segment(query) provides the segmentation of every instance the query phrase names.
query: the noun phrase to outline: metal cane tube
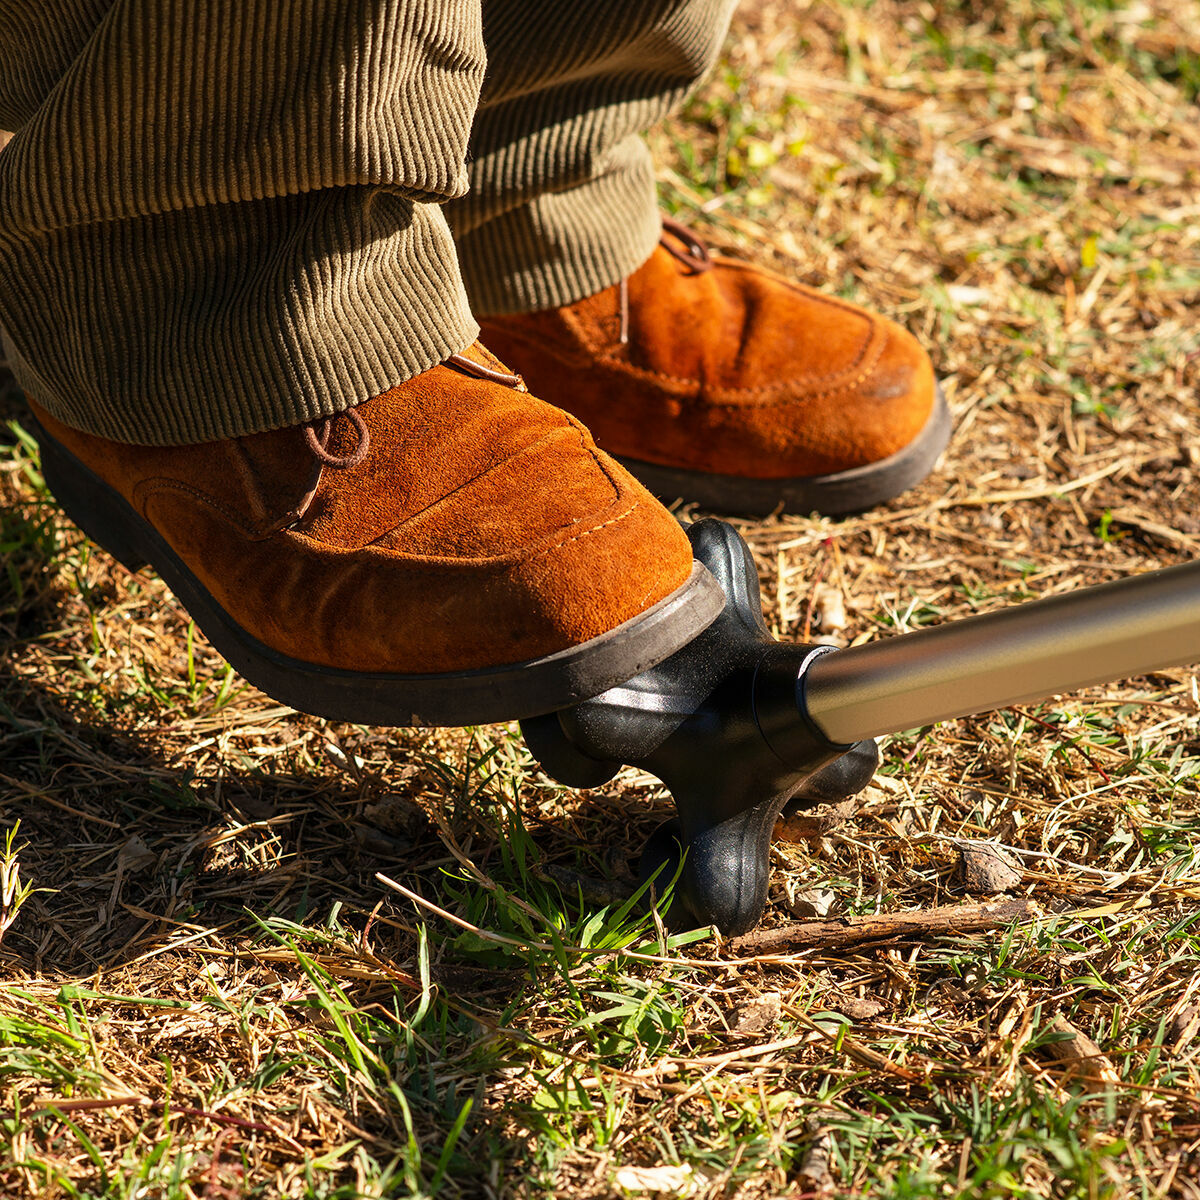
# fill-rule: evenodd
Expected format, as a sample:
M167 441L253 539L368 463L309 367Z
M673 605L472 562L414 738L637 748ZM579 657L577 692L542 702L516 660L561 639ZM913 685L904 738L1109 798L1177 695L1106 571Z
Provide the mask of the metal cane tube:
M1200 663L1200 562L1195 562L823 655L809 661L800 680L806 712L831 741L844 744L952 718L1026 702L1167 667Z

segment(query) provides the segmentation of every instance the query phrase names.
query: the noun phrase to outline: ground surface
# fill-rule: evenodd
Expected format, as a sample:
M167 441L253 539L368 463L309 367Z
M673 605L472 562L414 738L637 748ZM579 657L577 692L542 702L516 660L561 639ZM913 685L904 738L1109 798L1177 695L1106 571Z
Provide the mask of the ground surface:
M650 924L600 908L597 893L623 894L629 863L670 804L651 779L628 775L586 796L548 784L511 728L393 733L324 724L281 709L231 678L156 578L127 576L55 515L25 440L11 427L2 450L0 800L21 880L43 891L5 899L0 957L0 1195L170 1197L418 1195L466 1196L771 1195L1200 1196L1200 711L1194 674L1181 670L890 738L881 775L853 816L806 843L779 843L767 927L789 921L802 893L835 916L959 903L956 838L1004 843L1036 918L988 932L737 960L710 935L664 947ZM1200 553L1200 119L1200 3L792 4L777 0L743 10L718 77L679 121L657 133L664 201L714 240L898 315L932 348L958 421L952 452L928 483L882 510L847 520L787 518L748 524L774 626L783 636L861 640L1171 564ZM475 929L465 929L381 886L380 870ZM1092 1057L1065 1067L1053 1051L1072 1045ZM20 399L7 387L6 414L20 421Z

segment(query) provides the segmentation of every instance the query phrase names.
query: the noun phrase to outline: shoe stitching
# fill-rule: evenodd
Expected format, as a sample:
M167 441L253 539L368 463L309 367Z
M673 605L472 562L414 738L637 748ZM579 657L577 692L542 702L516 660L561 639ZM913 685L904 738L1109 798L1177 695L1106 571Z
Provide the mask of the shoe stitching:
M543 550L532 555L528 561L547 555L583 538L626 519L640 506L640 501L634 500L630 507L620 514L562 541L557 542ZM610 471L600 457L598 449L593 446L588 450L596 464L609 480L619 496L619 486ZM568 418L583 432L585 427L573 418Z
M409 525L458 493L511 463L516 458L537 450L558 434L575 432L583 448L587 450L586 431L578 423L562 412L565 421L546 431L543 435L521 448L518 452L463 481L451 490L369 540L363 546L378 546L381 540ZM610 504L619 497L620 492L609 474L605 472L606 477L613 488L614 494ZM597 458L596 463L603 471L603 465Z
M452 570L492 573L500 576L515 567L527 564L625 519L641 506L641 501L634 501L631 506L616 516L544 548L528 554L514 554L466 560L449 559L435 555L423 555L387 550L375 545L369 545L357 550L332 546L318 541L310 535L298 530L284 531L290 538L310 545L331 556L349 558L357 556L370 556L400 566L406 573L445 577Z
M614 500L620 496L621 492L620 484L602 458L600 450L591 439L591 433L582 421L570 414L566 414L569 421L579 432L584 445L596 466L605 476L614 492Z
M384 549L373 544L357 549L331 546L303 532L283 530L279 532L333 554L348 557L366 552L383 555L388 559L402 562L406 571L428 575L445 575L447 566L455 566L460 560L443 560L446 566L420 562L422 557ZM630 507L616 516L526 556L515 554L466 561L473 567L498 571L551 554L569 545L628 518L640 507L641 502L635 500ZM222 515L253 540L254 530L247 528L236 513L204 493L187 484L168 479L147 480L144 495L136 497L140 501L164 492L180 492L191 496ZM155 524L143 510L141 516L157 529Z
M740 388L715 388L714 393L733 396L762 394L781 390L790 385L807 379L819 384L838 379L838 384L830 384L828 390L813 395L828 395L845 387L861 384L870 374L870 369L878 364L889 338L886 328L871 318L868 322L868 331L861 347L850 364L838 371L798 376L793 376L787 383ZM645 378L702 388L703 382L693 377L677 376L640 367L607 350L598 355L614 366ZM785 280L784 285L812 299L858 316L863 315L856 307L832 298L809 292ZM723 259L719 261L725 265L759 274L764 273L750 266ZM858 375L850 374L858 368ZM883 336L875 337L878 330ZM871 354L873 344L876 352Z
M609 357L609 342L601 337L601 330L597 327L594 336L577 312L569 309L562 313L563 321L590 353L596 357ZM573 348L569 342L559 339L558 344L568 351Z
M854 368L863 359L881 325L879 319L855 305L767 271L758 265L718 254L711 255L705 243L686 226L664 217L663 228L698 251L698 259L676 249L665 237L660 238L659 247L683 264L694 268L689 274L705 274L718 266L767 280L813 302L840 310L852 316L866 318L868 325L867 337L854 362L840 372L807 376L815 380L834 378ZM575 313L569 309L564 312L579 338L594 355L619 362L628 361L614 356L629 345L628 331L630 322L627 276L618 284L618 320L622 332L616 349L599 337L588 337ZM700 382L659 372L650 372L650 376L678 382ZM722 389L732 395L767 389ZM886 326L883 330L885 344L888 339Z
M252 509L252 516L255 522L260 523L266 521L269 515L269 510L263 491L262 481L250 456L242 443L242 439L231 439L229 443L229 451L234 467L243 483L246 495Z
M187 494L219 513L253 541L260 531L257 527L247 524L243 516L227 505L192 485L165 477L156 477L139 481L133 490L132 498L142 517L154 525L146 511L146 503L155 496L168 491Z
M302 520L317 492L326 466L342 469L354 468L365 458L369 448L369 433L361 416L354 408L303 425L305 440L317 466L298 504L278 517L271 518L269 509L261 494L262 484L252 460L238 438L229 440L234 467L244 487L253 510L254 523L247 523L243 515L192 485L167 477L156 477L138 482L131 493L145 516L144 501L166 489L189 494L223 515L252 540L261 540ZM356 447L349 455L341 456L330 453L327 448L335 421L343 414L349 418L358 435Z
M767 399L749 405L737 403L736 397L768 396L785 391L804 381L804 377L794 377L780 384L743 388L712 388L708 394L708 402L718 407L785 407L796 403L798 399L819 400L861 386L869 379L882 356L882 344L857 374L840 379L835 376L809 376L816 381L834 378L838 381L824 388L807 391L804 396ZM703 381L693 378L676 376L639 367L611 353L597 352L597 363L589 363L581 354L575 366L582 370L599 364L616 372L627 374L640 381L667 385L680 398L698 397L704 389ZM564 358L569 358L577 348L563 344ZM536 344L537 338L519 338L531 345Z
M715 397L723 396L763 395L783 390L798 383L827 384L824 389L809 393L809 399L820 399L863 384L880 362L891 335L886 324L869 314L865 314L868 326L867 334L860 349L850 364L838 371L793 376L783 384L741 388L713 388L713 403L725 406L732 406L730 401L723 402ZM863 309L834 297L830 297L788 280L775 278L756 266L719 256L712 260L717 264L753 275L765 276L812 301L860 318L864 316ZM662 373L645 372L650 378L679 379ZM610 355L609 360L614 366L623 367L622 361ZM644 370L629 364L629 370ZM689 380L700 386L700 380ZM779 401L780 406L788 401Z
M705 396L706 402L715 407L739 408L752 407L788 407L802 400L806 401L819 400L858 388L870 378L882 355L882 349L856 374L818 390L808 390L801 396L776 397L803 380L794 377L785 383L743 388L711 387ZM605 366L617 372L625 373L643 381L677 386L683 397L700 397L705 391L703 381L676 377L638 367L606 355L603 360ZM757 401L741 402L738 397L764 397Z
M164 476L138 482L132 496L141 511L142 517L154 525L145 510L146 503L155 496L168 491L190 496L224 517L251 540L263 540L261 529L247 524L242 516L227 505L192 485ZM542 557L627 518L639 507L640 501L635 500L629 508L616 516L526 556L515 551L505 555L466 561L475 565L498 569ZM352 555L367 550L402 559L408 569L428 574L442 574L443 567L412 565L417 557L378 546L376 539L358 548L332 546L304 532L271 529L268 535L278 532L291 533L319 548L339 554ZM594 447L586 447L588 453L619 496L620 490L611 472L602 461ZM583 438L585 431L580 423L568 416L568 424ZM452 563L463 560L448 560Z
M872 321L870 330L853 362L841 371L792 377L784 383L742 388L713 388L713 396L753 396L780 392L797 383L810 380L818 384L829 383L824 390L809 393L810 398L823 398L850 387L859 386L868 379L874 367L878 365L889 338L886 333L878 339L872 336L879 327ZM614 352L609 344L593 336L576 312L566 311L562 313L563 321L576 335L578 343L597 359L617 369L645 380L674 385L682 389L703 389L703 382L693 377L678 376L637 366ZM579 347L550 335L544 337L534 330L510 329L507 336L544 349L547 345L561 348L566 358ZM813 296L813 298L857 314L855 307L829 297ZM848 374L858 367L858 374ZM874 342L876 351L870 353ZM580 366L588 365L585 360Z
M528 562L552 553L571 543L625 519L639 507L640 501L635 500L629 508L614 517L590 527L568 538L561 538L540 550L532 551L526 557L519 551L513 551L509 554L465 561L492 566ZM586 441L587 431L581 422L565 413L569 424L580 436L582 444L614 490L615 498L620 498L621 490L612 472L601 459L598 449L594 446L588 447ZM365 547L375 551L390 554L404 553L390 550L379 546L376 539ZM422 568L430 573L437 568Z
M506 555L466 560L445 559L439 556L417 555L401 551L392 551L372 543L357 551L336 547L328 547L306 534L294 531L294 535L338 554L350 555L367 552L403 562L404 569L425 574L443 575L447 567L463 569L484 569L498 573L554 553L573 543L627 519L640 507L641 501L635 500L628 508L615 516L568 537L556 541L540 550L525 554L514 552ZM432 557L443 565L427 565Z
M533 554L526 561L530 561L563 549L567 545L576 542L601 530L621 522L633 514L640 506L640 501L635 501L629 508L617 516L594 526L582 532Z
M502 570L511 565L519 565L553 553L600 530L623 521L639 508L641 501L635 499L630 507L615 516L579 532L568 538L561 538L550 545L526 555L516 551L503 555L465 560L466 567ZM406 568L428 574L441 574L445 568L436 566L408 565L418 563L421 558L438 557L440 561L451 565L464 564L464 560L449 560L435 556L414 555L407 552L387 549L373 542L357 550L328 546L302 531L290 531L295 536L333 553L348 555L367 552L402 560ZM596 464L609 480L619 496L620 490L611 472L601 459L597 448L591 447L589 452ZM573 418L567 419L583 433L587 431Z

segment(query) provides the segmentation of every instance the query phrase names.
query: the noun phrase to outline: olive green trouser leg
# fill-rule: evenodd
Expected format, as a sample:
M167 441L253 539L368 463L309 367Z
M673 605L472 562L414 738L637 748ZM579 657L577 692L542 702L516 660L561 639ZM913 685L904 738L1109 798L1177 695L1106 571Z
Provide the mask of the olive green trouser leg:
M653 168L641 132L674 110L712 69L737 0L594 0L586 4L549 0L483 0L484 35L490 63L470 143L468 194L446 206L474 313L485 315L529 311L570 303L614 284L644 263L661 235Z
M652 177L634 133L678 101L703 72L719 44L729 0L601 0L583 7L552 0L125 0L6 0L0 8L0 126L17 132L0 157L0 317L11 362L26 393L67 424L113 439L165 444L229 437L301 422L342 410L428 368L471 342L477 332L443 210L467 191L467 143L485 75L484 21L491 57L471 172L479 196L453 211L474 302L484 311L545 306L602 288L646 258L657 234Z
M208 440L298 423L343 409L435 364L476 336L440 203L465 191L465 149L485 65L478 0L7 0L0 9L0 126L16 132L0 156L0 317L16 375L28 394L65 423L112 438L149 444Z

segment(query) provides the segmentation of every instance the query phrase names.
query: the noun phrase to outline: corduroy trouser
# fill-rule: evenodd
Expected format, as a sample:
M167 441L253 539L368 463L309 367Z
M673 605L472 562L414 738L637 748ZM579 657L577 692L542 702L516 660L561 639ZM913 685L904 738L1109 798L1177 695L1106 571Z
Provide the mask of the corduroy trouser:
M0 316L11 364L27 394L65 423L111 439L150 444L197 442L263 431L333 414L396 385L466 347L478 333L473 316L553 307L616 283L650 256L659 232L653 175L640 132L677 105L712 66L735 0L75 0L0 0L0 127L16 134L0 155Z

